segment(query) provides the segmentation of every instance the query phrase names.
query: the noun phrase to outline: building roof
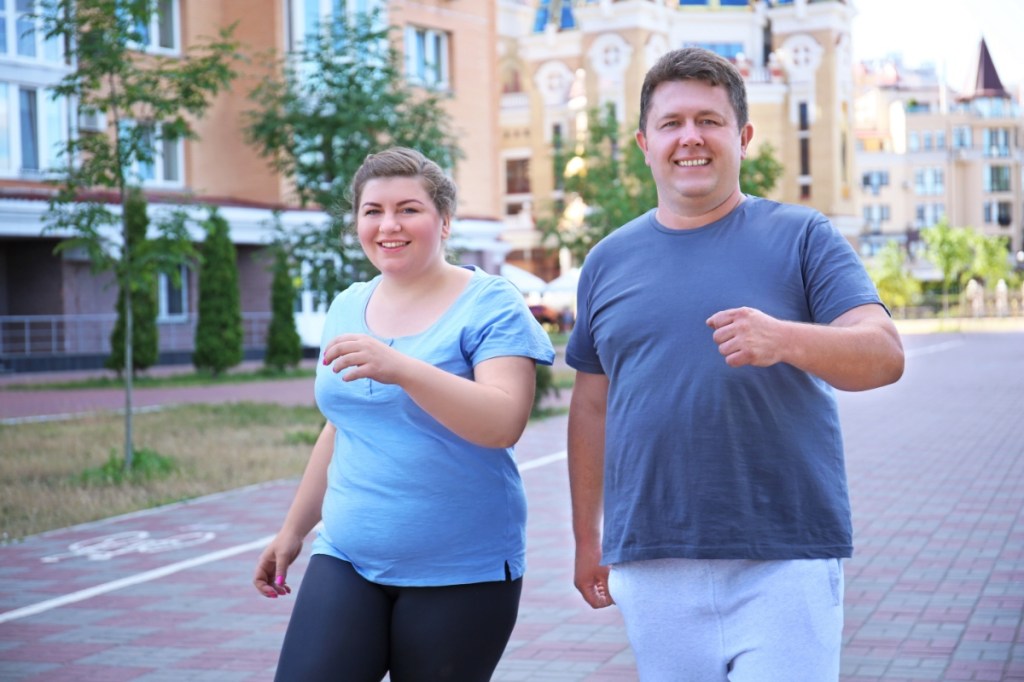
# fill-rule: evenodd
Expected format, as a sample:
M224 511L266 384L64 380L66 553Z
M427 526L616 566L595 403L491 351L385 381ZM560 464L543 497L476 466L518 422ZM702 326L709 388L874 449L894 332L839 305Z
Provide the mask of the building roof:
M1003 85L997 71L984 38L981 38L976 70L972 81L969 82L965 92L961 99L966 100L988 97L1004 98L1009 99L1010 95Z

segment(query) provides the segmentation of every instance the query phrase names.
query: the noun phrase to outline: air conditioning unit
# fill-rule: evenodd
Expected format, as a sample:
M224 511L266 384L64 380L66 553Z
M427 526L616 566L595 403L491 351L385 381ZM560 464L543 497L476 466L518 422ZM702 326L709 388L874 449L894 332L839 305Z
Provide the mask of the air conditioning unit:
M107 123L105 114L101 111L94 109L86 109L84 108L79 110L78 127L80 132L95 133L105 132L107 128Z

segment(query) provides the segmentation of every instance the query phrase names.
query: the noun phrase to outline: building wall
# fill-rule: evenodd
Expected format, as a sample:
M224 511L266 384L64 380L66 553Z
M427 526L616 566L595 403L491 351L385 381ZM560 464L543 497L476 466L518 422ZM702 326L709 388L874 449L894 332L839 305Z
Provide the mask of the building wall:
M746 78L751 117L755 130L752 155L768 142L783 165L784 175L772 198L807 204L825 213L853 241L859 228L854 182L853 90L850 57L851 7L840 1L774 6L732 7L711 3L703 7L679 7L678 3L626 0L622 2L582 4L574 8L575 26L548 25L543 31L524 33L520 4L503 3L502 50L506 63L517 59L523 78L523 95L529 99L528 119L519 113L519 98L504 97L502 110L503 156L530 158L530 203L536 216L548 215L562 197L557 189L552 164L552 126L559 125L569 146L586 131L581 113L609 102L615 106L620 123L631 128L638 121L641 84L651 65L668 50L692 44L743 47L732 58ZM519 249L540 248L540 234L524 235L525 219L507 220ZM800 137L808 139L810 176L800 178ZM809 127L801 134L798 126L800 101L808 104ZM771 26L771 44L764 44L767 27ZM523 201L523 197L506 197L506 204ZM529 140L523 140L523 126L528 126Z
M194 123L200 140L186 145L186 177L189 188L196 194L267 205L294 205L294 197L289 196L287 183L269 168L267 160L261 157L244 139L245 112L256 107L248 98L264 71L259 60L260 55L272 50L280 57L285 45L285 11L282 0L182 0L182 35L184 44L189 45L214 35L219 28L236 25L234 36L240 43L241 52L249 62L238 61L234 65L240 75L226 91L216 97L206 116ZM225 172L226 165L230 165L230 172Z

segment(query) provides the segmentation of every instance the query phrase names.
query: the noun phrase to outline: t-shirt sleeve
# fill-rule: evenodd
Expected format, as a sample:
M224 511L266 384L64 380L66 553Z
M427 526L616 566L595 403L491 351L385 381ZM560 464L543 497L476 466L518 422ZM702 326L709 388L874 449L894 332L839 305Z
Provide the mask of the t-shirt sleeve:
M475 366L481 362L498 357L516 356L531 358L541 364L549 365L553 363L555 352L547 334L534 318L520 293L509 282L494 276L481 287L481 291L473 307L472 316L463 332L463 351L471 365Z
M823 215L809 227L802 256L807 302L813 321L817 323L828 324L847 311L865 304L882 303L875 286L854 249Z
M577 298L577 317L566 348L566 361L568 365L579 371L595 374L604 374L605 371L597 353L592 333L591 323L592 319L590 302L593 281L591 274L596 266L582 268L578 285ZM593 252L590 257L594 257Z

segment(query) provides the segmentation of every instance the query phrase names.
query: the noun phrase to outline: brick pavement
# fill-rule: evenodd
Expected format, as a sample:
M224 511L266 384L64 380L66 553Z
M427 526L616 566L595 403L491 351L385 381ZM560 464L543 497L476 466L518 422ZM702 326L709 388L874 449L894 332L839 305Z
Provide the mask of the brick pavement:
M856 556L846 563L846 619L842 682L922 682L926 680L1024 680L1024 433L1020 429L1024 398L1024 334L907 336L908 372L900 384L868 393L840 395L855 518ZM0 680L269 680L292 600L263 600L247 584L259 546L276 528L293 491L294 481L282 481L42 535L0 549L0 622L11 611L99 585L109 591L0 624ZM518 447L530 504L528 571L519 622L494 680L625 681L636 679L621 623L616 610L590 611L571 587L572 553L564 459L537 466L565 448L565 416L532 423ZM120 537L137 551L105 559L65 556L71 543L117 532L149 534ZM296 565L293 578L305 567L305 556Z

